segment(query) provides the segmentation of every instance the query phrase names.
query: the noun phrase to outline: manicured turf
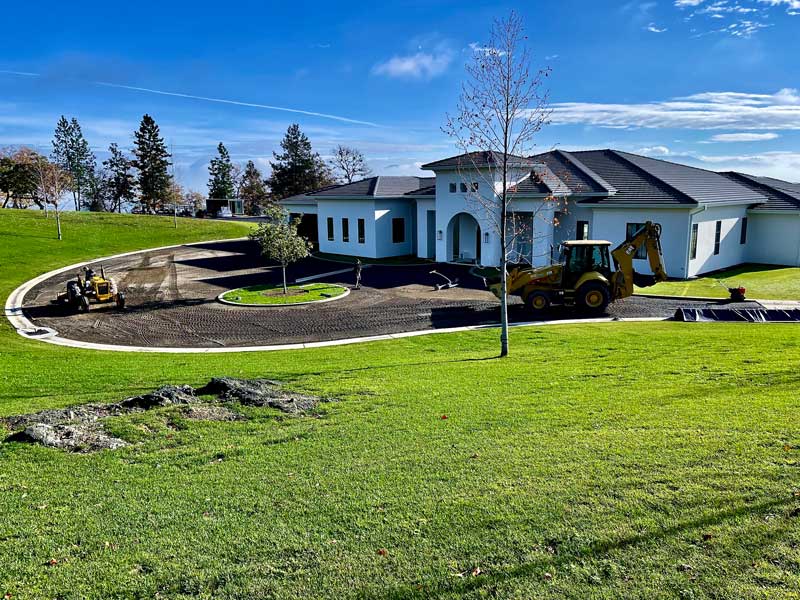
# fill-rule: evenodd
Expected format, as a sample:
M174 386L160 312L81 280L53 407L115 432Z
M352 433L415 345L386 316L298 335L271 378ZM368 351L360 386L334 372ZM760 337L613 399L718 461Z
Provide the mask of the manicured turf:
M790 268L761 265L748 265L709 276L687 281L671 281L658 284L652 287L636 290L642 293L681 296L694 296L720 298L725 298L729 296L727 288L742 286L747 289L747 297L758 299L791 300L800 300L800 268Z
M512 357L498 361L496 330L278 353L191 355L103 353L51 346L17 337L5 322L0 329L0 415L91 401L111 401L168 383L200 384L215 375L275 377L300 390L339 398L312 417L289 418L268 409L246 409L251 420L239 423L186 422L165 411L117 419L114 432L138 443L120 451L75 456L39 447L0 443L0 593L16 598L762 598L797 598L800 582L800 431L798 427L800 336L793 325L638 323L524 328L512 331ZM16 241L0 271L1 295L40 271L77 260L80 250L55 258L56 244L33 237L39 230L10 212L0 212L0 236L15 231ZM128 249L116 229L94 230L86 217L87 257Z
M242 304L284 305L322 301L340 296L347 291L343 286L326 283L313 283L301 285L292 285L287 287L288 294L284 294L282 285L262 285L236 289L225 293L222 298L227 301Z

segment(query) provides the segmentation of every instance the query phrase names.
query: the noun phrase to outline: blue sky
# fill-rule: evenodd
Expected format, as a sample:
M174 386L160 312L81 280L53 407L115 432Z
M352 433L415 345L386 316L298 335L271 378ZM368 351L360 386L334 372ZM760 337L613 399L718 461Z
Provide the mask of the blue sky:
M25 144L47 150L58 115L76 116L100 159L111 141L129 149L133 132L144 112L153 115L173 149L177 175L185 185L205 192L207 162L221 140L239 163L252 158L265 167L287 126L297 121L323 156L338 142L361 148L377 174L420 174L419 164L454 153L453 145L440 130L447 110L453 111L471 46L483 42L492 19L515 9L524 17L536 65L553 67L550 89L554 122L539 135L538 149L613 147L716 169L735 169L800 181L800 0L660 0L633 2L532 0L519 3L460 1L350 2L139 2L131 3L42 1L34 5L16 2L2 8L5 25L0 41L0 145Z

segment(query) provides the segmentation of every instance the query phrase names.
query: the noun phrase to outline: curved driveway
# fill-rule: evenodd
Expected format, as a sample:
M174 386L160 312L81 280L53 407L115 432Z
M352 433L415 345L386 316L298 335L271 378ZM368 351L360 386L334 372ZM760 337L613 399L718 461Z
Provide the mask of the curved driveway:
M372 266L363 270L363 288L334 303L264 309L228 306L215 301L216 296L227 289L280 281L280 268L265 266L252 242L232 241L182 246L127 255L103 262L107 275L115 277L121 289L126 291L129 305L122 312L109 305L93 305L89 313L71 314L50 302L75 273L60 273L34 286L23 298L24 313L36 326L55 329L60 337L89 343L156 348L194 348L217 349L319 342L457 327L491 325L497 322L497 300L483 288L482 281L470 275L466 267L438 264L435 269L461 281L461 287L435 292L432 285L440 280L429 273L433 266L396 267ZM634 297L612 305L608 316L620 318L669 318L678 306L703 306L709 302ZM342 269L345 265L310 258L290 267L289 278L294 279ZM522 305L511 305L510 316L515 323L531 320ZM327 282L352 285L352 272L325 277ZM551 320L573 318L574 314L566 311L552 313Z

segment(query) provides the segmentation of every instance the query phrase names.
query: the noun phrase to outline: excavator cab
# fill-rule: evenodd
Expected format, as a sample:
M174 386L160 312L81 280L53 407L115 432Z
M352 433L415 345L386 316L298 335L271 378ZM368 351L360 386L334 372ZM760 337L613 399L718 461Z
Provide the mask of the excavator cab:
M597 272L610 280L612 274L610 254L610 242L599 240L577 240L562 243L561 260L559 261L562 265L562 286L571 289L575 289L578 282L586 273Z

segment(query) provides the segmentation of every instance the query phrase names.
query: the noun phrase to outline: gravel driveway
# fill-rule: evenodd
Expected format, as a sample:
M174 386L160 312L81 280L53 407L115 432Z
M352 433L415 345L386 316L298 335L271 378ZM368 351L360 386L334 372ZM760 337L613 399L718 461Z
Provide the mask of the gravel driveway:
M188 246L144 253L104 262L106 271L127 294L127 308L121 312L111 305L93 305L89 313L71 314L50 302L74 274L60 274L36 286L25 296L24 311L36 325L55 328L62 337L96 343L158 347L228 347L311 342L498 322L497 300L483 288L483 281L469 274L469 268L455 265L373 266L363 269L362 290L354 290L346 298L325 304L289 307L253 308L226 306L214 300L221 292L238 287L280 281L280 268L267 266L251 242L237 241ZM634 297L611 305L607 315L614 317L670 317L678 306L701 307L720 303ZM339 270L348 265L309 258L289 268L289 280ZM462 282L459 288L434 292L433 284L441 281L429 273L433 268ZM514 302L509 313L513 322L532 320L523 305ZM353 285L352 272L325 277L325 282ZM574 312L555 310L548 319L575 318Z

